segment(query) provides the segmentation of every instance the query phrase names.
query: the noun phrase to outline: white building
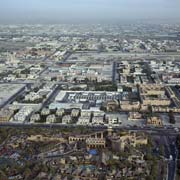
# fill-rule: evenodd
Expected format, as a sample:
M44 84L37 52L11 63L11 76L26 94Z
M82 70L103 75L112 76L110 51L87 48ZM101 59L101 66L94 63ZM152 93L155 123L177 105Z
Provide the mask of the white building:
M54 114L52 115L47 116L46 121L47 125L49 123L55 123L56 121L56 116Z
M71 123L72 120L70 115L65 115L62 119L62 124L67 124Z
M92 124L104 124L104 117L102 116L96 116L92 118Z
M62 107L60 110L59 108L56 112L56 115L59 116L63 116L65 112L65 111Z
M40 115L38 114L33 114L30 119L30 122L34 123L35 122L39 121L40 119Z
M50 114L50 110L46 108L44 108L43 110L42 108L41 115L49 115Z
M24 122L27 118L33 111L34 110L30 107L22 107L16 115L15 113L14 120L15 121Z
M38 99L42 98L38 93L32 92L31 93L25 96L25 101L34 101Z
M94 111L93 113L94 117L97 116L102 116L102 117L106 114L102 111Z
M91 113L93 112L89 111L82 110L81 112L81 116L86 117L87 116L89 117L93 114Z
M90 123L90 117L86 116L87 117L79 117L77 124L78 125L89 125Z
M78 109L73 109L71 112L71 116L74 117L78 117L80 113L80 110Z

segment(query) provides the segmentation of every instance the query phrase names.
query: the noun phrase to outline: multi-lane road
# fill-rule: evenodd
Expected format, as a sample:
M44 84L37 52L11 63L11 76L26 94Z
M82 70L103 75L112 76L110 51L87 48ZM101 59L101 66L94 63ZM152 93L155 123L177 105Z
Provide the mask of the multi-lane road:
M180 132L178 132L172 127L167 127L167 126L163 128L164 127L156 127L146 126L142 127L136 126L116 126L98 125L90 125L84 126L73 124L65 124L57 123L51 124L33 123L20 123L8 122L6 123L0 123L0 127L11 127L28 128L36 127L49 128L74 128L83 127L89 129L100 131L107 130L107 129L118 130L137 131L146 132L151 134L168 135L176 135L180 134Z

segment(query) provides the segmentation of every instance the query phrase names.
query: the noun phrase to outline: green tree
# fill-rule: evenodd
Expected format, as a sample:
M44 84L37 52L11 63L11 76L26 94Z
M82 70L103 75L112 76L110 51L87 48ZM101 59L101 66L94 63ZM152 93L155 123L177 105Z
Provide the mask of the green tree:
M169 121L171 124L175 124L176 123L175 119L174 114L171 110L169 113Z
M23 174L24 178L27 179L30 177L32 172L31 171L29 168L26 168Z
M0 171L0 180L8 180L7 176L6 175L3 171Z

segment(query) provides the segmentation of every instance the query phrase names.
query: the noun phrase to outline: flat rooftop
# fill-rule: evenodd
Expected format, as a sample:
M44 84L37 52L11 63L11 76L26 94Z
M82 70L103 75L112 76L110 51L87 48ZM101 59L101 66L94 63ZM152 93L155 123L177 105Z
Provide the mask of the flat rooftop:
M23 84L12 84L2 83L4 84L0 84L0 106L1 106L9 100L11 100L9 99L16 95L16 93L17 93L23 88L27 85Z
M122 94L118 92L110 92L94 91L60 91L58 95L56 96L55 101L60 102L76 102L76 100L83 101L99 100L101 101L114 100L118 100L122 98Z

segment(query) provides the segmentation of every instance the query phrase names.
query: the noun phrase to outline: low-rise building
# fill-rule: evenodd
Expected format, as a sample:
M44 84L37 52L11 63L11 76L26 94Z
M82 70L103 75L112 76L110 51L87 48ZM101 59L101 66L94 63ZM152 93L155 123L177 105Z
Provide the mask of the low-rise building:
M31 93L25 96L25 101L32 101L33 102L34 101L42 98L43 97L38 94L39 93L32 92Z
M65 112L66 111L62 108L58 109L57 108L56 115L59 116L63 116Z
M91 111L82 110L81 113L82 118L83 117L88 117L86 116L91 117L92 113Z
M92 124L104 124L104 116L96 116L92 118Z
M108 124L118 124L119 123L119 119L116 115L112 114L108 115L106 117L108 121Z
M86 139L86 144L88 148L105 148L106 146L106 140L103 138L94 138L90 137Z
M40 120L40 115L38 114L33 114L30 119L30 122L36 122Z
M49 115L50 114L50 110L46 108L43 108L41 112L41 115Z
M83 116L79 117L78 121L77 122L78 125L89 125L90 123L90 117L88 116L84 116L82 117Z
M152 105L153 106L169 106L171 103L170 99L167 96L165 92L166 92L164 86L160 85L151 85L147 84L149 85L141 85L140 88L140 96L143 107L144 106Z
M163 126L162 119L159 117L153 116L155 117L148 117L147 120L147 125L161 126Z
M66 142L66 140L62 137L51 137L40 135L32 135L27 138L28 141L39 142L44 142L55 141L62 142Z
M30 116L33 111L33 108L29 107L25 107L27 106L23 107L19 110L19 112L15 114L14 119L14 121L24 122L27 118L29 116Z
M46 123L55 123L56 121L56 117L53 113L52 115L48 115L46 119Z
M124 151L125 147L130 146L136 147L138 145L146 145L148 142L148 138L143 134L131 133L126 134L117 136L111 136L110 139L112 145L112 149L116 151Z
M62 119L62 124L67 124L71 123L72 119L70 115L65 115Z
M1 109L0 112L0 123L4 122L8 122L10 120L14 113L14 111L9 109Z
M126 111L139 110L140 108L140 102L138 101L132 102L128 100L129 101L121 101L120 104L121 110Z
M80 110L78 109L73 109L71 112L71 116L74 117L78 117L80 113Z
M114 111L115 111L119 108L119 104L117 100L112 100L114 101L109 101L106 103L106 107L107 111L111 111L109 112Z
M128 120L134 121L138 120L142 120L143 118L142 114L138 112L129 112L128 116Z

